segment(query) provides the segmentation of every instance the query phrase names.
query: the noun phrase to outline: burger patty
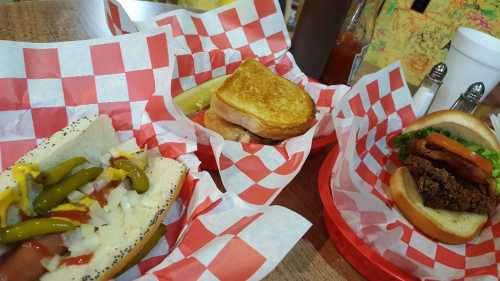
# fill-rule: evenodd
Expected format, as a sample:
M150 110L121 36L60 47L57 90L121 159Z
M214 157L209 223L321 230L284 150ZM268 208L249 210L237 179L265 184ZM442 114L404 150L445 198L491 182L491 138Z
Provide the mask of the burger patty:
M423 157L411 154L404 162L408 167L417 184L418 189L423 198L423 202L425 206L438 209L445 209L455 211L463 211L484 214L489 214L495 210L497 202L496 196L491 192L488 184L473 183L458 176L454 176L443 167L440 167L429 160Z

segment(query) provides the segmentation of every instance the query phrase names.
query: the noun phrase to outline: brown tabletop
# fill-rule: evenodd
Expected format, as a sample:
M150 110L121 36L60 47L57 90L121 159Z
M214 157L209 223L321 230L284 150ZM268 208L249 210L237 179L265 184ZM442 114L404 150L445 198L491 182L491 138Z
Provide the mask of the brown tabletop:
M303 169L293 182L280 194L275 203L289 208L301 214L313 224L311 228L277 268L268 276L266 280L347 280L353 281L364 280L344 259L337 251L330 240L323 224L322 207L317 190L316 177L322 161L329 149L327 148L315 155L309 157ZM102 0L48 0L44 1L23 2L8 4L0 4L0 40L10 40L40 42L63 41L84 39L111 36L105 22L104 11ZM125 8L134 20L146 19L152 15L177 8L173 5L167 6L148 2L132 1L125 1ZM220 181L217 174L213 173L214 178Z

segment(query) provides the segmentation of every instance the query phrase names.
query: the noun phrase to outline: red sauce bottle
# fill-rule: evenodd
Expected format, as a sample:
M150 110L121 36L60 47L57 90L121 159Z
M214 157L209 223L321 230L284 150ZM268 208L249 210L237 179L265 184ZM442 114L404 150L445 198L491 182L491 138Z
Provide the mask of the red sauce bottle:
M385 1L383 0L361 0L353 1L350 8L341 30L337 37L335 47L331 50L329 58L320 80L323 83L332 85L339 84L344 84L351 85L371 41L375 25L376 19Z

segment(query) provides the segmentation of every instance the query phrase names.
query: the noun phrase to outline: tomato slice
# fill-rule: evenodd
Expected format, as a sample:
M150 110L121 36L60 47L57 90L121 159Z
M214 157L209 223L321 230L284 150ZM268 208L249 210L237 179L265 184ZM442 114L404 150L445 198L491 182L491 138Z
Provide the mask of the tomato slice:
M201 125L204 126L204 117L206 110L202 110L200 111L199 111L190 116L190 118L192 121Z
M432 133L425 138L429 143L430 143L460 156L468 160L478 166L482 170L487 173L491 177L493 168L492 163L487 159L476 153L472 151L462 144L441 134L437 133Z
M107 196L111 191L113 188L117 187L120 183L120 181L110 181L109 183L104 186L104 187L97 191L95 191L89 196L91 197L97 201L98 201L101 206L104 206L107 202Z
M53 211L48 214L49 217L59 217L66 218L72 220L77 221L83 224L87 223L90 219L90 217L87 212L77 211Z
M88 255L84 255L73 257L62 259L60 264L63 265L69 266L70 265L79 265L88 264L90 261L93 255L91 254L86 254Z

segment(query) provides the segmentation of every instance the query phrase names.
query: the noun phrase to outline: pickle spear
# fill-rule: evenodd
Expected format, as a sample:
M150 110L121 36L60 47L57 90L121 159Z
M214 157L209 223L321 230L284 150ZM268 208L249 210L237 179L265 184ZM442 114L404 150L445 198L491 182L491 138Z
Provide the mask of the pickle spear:
M131 267L133 266L143 259L153 248L158 242L163 235L165 234L166 230L166 226L162 224L160 224L158 228L155 231L150 238L143 246L143 247L138 254L131 259L120 273L115 276L117 276L126 271Z
M26 240L37 236L68 231L73 229L76 227L72 223L66 220L47 218L37 218L33 219L27 220L18 224L0 229L0 244L4 244Z
M211 96L214 90L221 86L229 75L225 75L211 80L191 89L188 90L180 94L173 98L173 102L179 107L186 116L188 116L201 110L202 110L210 105Z
M62 181L55 185L43 190L36 198L34 202L34 207L35 211L39 214L44 214L64 201L69 194L74 191L80 187L97 178L101 173L104 169L97 167L92 167L94 168L83 169L72 175L62 180Z
M52 185L58 182L70 172L74 168L88 161L83 157L75 157L65 161L54 167L46 171L41 172L39 176L35 178L35 181L42 184L46 186Z

